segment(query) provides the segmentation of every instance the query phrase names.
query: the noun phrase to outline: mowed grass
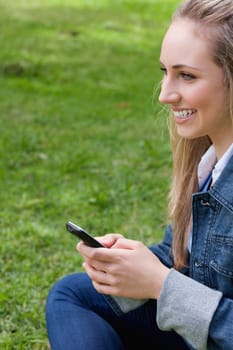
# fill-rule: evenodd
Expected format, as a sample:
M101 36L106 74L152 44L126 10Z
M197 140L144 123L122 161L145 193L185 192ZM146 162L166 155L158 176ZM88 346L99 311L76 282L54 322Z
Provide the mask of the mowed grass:
M172 12L178 3L178 0L104 0L40 0L0 0L0 102L1 125L0 130L0 227L1 231L0 260L1 268L0 291L0 349L49 349L45 325L45 301L49 290L56 280L67 274L82 270L82 260L75 250L76 240L65 231L65 222L71 219L97 236L108 232L121 232L127 237L144 241L148 245L161 240L167 221L166 214L167 196L171 174L171 158L166 125L166 115L157 101L159 84L161 77L159 58L161 39L169 23Z

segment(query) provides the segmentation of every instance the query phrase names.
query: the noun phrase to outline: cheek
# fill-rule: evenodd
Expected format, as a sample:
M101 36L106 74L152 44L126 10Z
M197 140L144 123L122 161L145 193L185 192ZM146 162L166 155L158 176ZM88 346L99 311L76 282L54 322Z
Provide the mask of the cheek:
M194 87L196 88L191 90L193 91L190 91L189 98L190 103L192 104L193 108L200 108L212 110L222 110L227 104L227 100L226 93L223 92L224 87L222 86L214 86L203 84L205 85L201 85Z
M201 108L205 107L209 105L212 98L210 94L208 93L207 92L205 88L196 88L191 90L190 90L188 94L186 94L186 99L188 102L190 106L190 107L198 109Z

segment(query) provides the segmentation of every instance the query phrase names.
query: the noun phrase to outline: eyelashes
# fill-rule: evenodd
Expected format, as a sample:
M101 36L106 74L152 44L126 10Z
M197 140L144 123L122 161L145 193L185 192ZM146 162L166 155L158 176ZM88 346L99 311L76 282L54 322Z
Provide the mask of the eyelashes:
M187 81L193 80L197 78L193 75L189 73L181 72L180 74L183 79Z
M197 77L192 74L188 72L182 71L178 71L177 74L177 76L182 78L183 80L188 81L195 80L196 78ZM167 69L165 67L161 66L160 69L160 71L162 71L164 75L167 75Z

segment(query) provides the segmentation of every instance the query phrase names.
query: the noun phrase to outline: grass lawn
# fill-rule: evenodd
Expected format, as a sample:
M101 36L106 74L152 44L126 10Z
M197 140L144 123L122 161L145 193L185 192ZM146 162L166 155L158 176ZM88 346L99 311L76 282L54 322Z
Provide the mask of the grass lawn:
M159 62L159 52L162 36L168 25L171 13L179 1L171 0L0 0L0 83L0 113L1 117L0 140L0 222L1 234L0 257L1 270L0 289L0 349L35 350L49 349L45 326L45 302L49 289L56 280L67 274L81 270L81 258L75 251L76 240L67 233L64 227L67 220L72 220L97 236L107 232L121 232L127 237L142 240L148 245L160 241L166 224L166 200L171 172L171 159L166 127L166 119L157 100L157 87L161 78Z

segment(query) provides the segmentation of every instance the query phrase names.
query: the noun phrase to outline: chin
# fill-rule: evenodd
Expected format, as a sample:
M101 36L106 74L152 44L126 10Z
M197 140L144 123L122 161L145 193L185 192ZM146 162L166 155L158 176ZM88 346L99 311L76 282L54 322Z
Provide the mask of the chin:
M177 130L177 134L181 137L185 139L190 139L190 140L202 137L203 136L205 136L205 134L200 133L189 130L190 131L181 130L178 126Z

